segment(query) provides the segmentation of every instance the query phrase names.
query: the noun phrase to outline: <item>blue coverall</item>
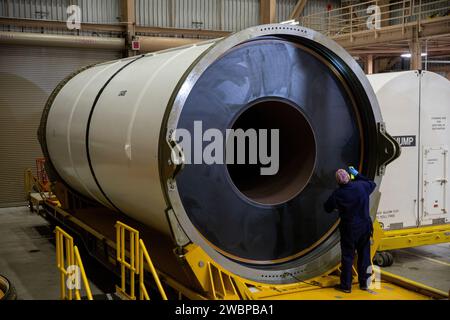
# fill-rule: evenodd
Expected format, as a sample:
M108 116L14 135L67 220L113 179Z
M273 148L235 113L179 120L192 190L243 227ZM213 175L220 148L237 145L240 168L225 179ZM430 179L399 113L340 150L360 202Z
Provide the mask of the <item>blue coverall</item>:
M339 186L331 195L324 205L325 210L329 213L336 209L339 211L340 218L341 254L341 288L351 291L352 279L352 268L355 250L358 256L357 268L360 287L367 287L366 281L371 275L367 273L368 268L371 264L370 257L370 238L373 231L373 227L369 212L369 197L376 187L376 183L359 174L355 178L355 180Z

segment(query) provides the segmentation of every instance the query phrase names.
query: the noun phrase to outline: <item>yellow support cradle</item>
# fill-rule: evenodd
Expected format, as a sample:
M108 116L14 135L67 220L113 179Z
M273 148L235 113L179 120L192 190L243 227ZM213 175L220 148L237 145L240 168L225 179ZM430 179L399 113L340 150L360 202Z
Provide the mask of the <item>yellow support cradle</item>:
M383 233L378 251L384 251L408 248L427 245L450 242L450 224L444 224L446 225L426 226L396 230L383 231Z
M134 299L149 300L150 296L145 285L144 272L147 268L153 277L162 299L167 301L167 296L159 276L164 274L164 283L178 292L180 297L194 299L235 300L297 299L301 300L318 299L384 300L415 299L439 299L448 298L448 294L398 276L390 274L379 269L375 268L375 277L379 285L366 292L359 289L355 278L352 294L341 294L332 287L339 283L339 265L321 276L305 281L299 281L289 284L267 284L247 280L231 273L209 257L203 249L197 245L191 243L183 248L183 254L178 257L184 260L196 280L198 289L189 288L155 268L145 244L139 237L138 231L121 222L116 221L116 257L121 269L121 285L117 287L117 293L126 299ZM61 273L61 297L65 299L80 298L79 291L65 291L65 282L68 275L67 266L73 263L79 266L84 284L88 286L87 280L77 248L73 244L73 239L58 226L57 231L57 255L58 267ZM383 232L378 223L374 223L374 235L372 240L371 253L373 257L382 240ZM135 276L139 276L138 280L139 296L135 294ZM93 298L88 288L88 299ZM127 276L131 277L127 283Z

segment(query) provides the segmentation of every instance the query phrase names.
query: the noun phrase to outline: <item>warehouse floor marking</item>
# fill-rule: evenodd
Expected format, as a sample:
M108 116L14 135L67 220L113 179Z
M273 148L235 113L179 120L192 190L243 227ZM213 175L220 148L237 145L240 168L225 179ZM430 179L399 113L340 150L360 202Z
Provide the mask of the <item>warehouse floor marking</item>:
M410 255L415 256L419 258L443 265L448 266L450 267L450 263L443 261L428 257L414 253L408 252L410 251L402 250L397 250L400 252L405 253Z

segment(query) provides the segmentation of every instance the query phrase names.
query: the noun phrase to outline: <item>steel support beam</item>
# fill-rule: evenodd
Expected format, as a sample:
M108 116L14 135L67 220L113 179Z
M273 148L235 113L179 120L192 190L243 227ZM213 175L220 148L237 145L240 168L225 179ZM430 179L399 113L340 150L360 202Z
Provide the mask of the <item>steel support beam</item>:
M294 8L289 17L289 19L298 19L302 13L308 1L309 0L298 0L297 3Z
M260 24L265 24L276 23L276 0L260 0Z
M213 30L202 30L190 29L172 28L156 27L152 27L136 26L136 33L156 34L161 35L161 34L171 36L187 36L192 38L196 37L219 38L227 36L233 33L229 31Z
M421 43L419 37L417 28L415 28L414 27L412 40L409 43L410 51L411 55L410 64L410 69L413 70L421 70L422 68L422 60L421 53L422 55Z
M365 72L367 74L373 74L374 72L374 58L372 54L368 54L370 55L367 55L365 61L364 60Z
M156 34L170 36L204 37L209 38L220 38L228 35L232 32L227 31L213 30L201 30L191 29L173 28L155 27L135 26L135 33ZM13 18L0 18L0 25L29 28L37 28L60 29L67 30L66 22L58 21L40 20ZM86 31L109 33L121 33L126 31L126 28L124 24L103 24L81 23L81 30Z
M121 22L125 25L126 35L125 39L126 43L127 51L127 56L134 56L136 53L136 51L132 51L131 44L135 36L135 28L136 24L135 13L135 0L121 0Z

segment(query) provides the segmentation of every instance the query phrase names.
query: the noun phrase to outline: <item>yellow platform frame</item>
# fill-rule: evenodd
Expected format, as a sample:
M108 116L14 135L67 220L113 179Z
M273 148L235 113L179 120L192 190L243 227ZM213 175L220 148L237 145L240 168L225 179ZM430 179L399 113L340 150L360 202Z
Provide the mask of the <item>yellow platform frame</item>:
M426 226L395 230L383 231L378 251L384 251L408 248L443 243L450 242L450 224L444 224L446 225Z
M396 275L380 270L380 287L365 291L360 290L355 280L351 294L340 293L333 288L339 281L339 265L323 275L307 281L283 285L271 285L247 280L232 274L218 265L197 245L189 244L186 248L187 252L184 257L197 279L205 294L200 297L198 292L194 292L186 288L178 287L176 283L167 283L190 299L240 299L261 300L270 299L319 300L339 299L348 300L402 300L443 299L448 298L448 293L435 289ZM371 257L375 254L381 240L382 230L376 221L371 250Z
M185 261L197 282L197 287L202 288L195 290L184 285L160 270L155 270L164 286L168 286L178 292L180 297L196 300L216 299L233 300L241 299L248 300L285 299L308 300L327 300L332 299L355 300L402 300L413 299L417 300L430 299L448 299L448 293L421 284L402 277L385 272L381 269L380 276L380 287L366 291L359 290L356 278L350 295L335 290L333 286L339 283L339 265L335 266L332 270L318 277L304 281L300 281L290 284L275 285L251 281L240 277L231 273L211 259L201 247L192 243L184 247L184 253L178 257ZM69 219L79 227L105 242L109 246L116 250L116 242L112 239L107 239L67 212L51 204L47 203L54 211L64 215L65 219ZM372 258L381 243L383 233L377 221L374 225L374 236L372 240L371 251ZM147 270L152 271L146 266Z

